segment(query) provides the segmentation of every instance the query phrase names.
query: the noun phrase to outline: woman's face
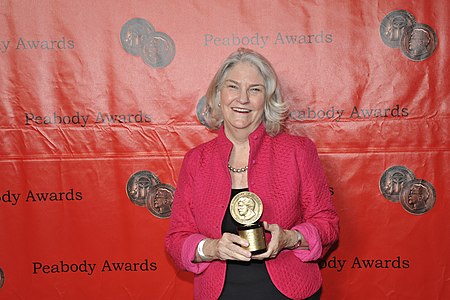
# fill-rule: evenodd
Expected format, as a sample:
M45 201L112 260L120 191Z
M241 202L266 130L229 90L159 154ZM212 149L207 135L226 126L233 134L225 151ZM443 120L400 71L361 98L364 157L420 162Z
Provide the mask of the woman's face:
M256 67L249 63L239 63L230 69L226 77L223 85L220 91L220 101L225 127L227 129L242 130L246 130L250 133L260 125L264 111L265 92L264 79Z

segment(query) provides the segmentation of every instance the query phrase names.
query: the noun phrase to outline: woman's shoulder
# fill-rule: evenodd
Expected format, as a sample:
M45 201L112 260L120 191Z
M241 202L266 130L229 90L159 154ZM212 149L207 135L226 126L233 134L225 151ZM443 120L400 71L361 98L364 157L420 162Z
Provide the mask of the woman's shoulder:
M277 154L278 157L294 158L299 161L308 161L317 159L318 155L317 149L315 143L309 137L305 136L294 135L287 133L282 133L274 138L276 144L271 147L273 152Z

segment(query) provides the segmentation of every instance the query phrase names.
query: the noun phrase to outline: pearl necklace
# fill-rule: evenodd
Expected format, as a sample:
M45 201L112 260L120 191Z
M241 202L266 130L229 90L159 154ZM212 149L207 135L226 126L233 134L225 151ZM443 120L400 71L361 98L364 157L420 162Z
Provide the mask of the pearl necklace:
M235 173L239 173L246 172L248 170L248 166L246 166L242 168L234 168L229 164L228 163L228 168L231 172Z

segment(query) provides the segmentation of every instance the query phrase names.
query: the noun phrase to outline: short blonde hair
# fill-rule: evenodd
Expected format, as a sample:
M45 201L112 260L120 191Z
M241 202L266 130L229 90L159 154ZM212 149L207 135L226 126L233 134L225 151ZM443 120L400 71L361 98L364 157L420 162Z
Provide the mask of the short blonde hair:
M277 75L269 61L260 54L252 50L243 48L240 48L231 54L222 64L210 83L206 95L206 108L208 112L205 116L205 120L209 128L213 129L217 129L223 124L223 116L219 107L220 97L220 89L228 73L236 64L244 62L249 63L256 67L264 79L265 87L265 101L263 119L266 131L269 135L274 136L281 132L284 126L288 111L286 103L282 99Z

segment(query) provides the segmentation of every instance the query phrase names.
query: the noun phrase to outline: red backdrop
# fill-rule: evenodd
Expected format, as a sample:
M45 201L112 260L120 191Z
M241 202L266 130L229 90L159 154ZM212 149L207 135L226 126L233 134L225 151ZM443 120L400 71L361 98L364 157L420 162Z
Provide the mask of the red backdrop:
M221 61L240 46L256 49L271 61L279 75L284 95L291 108L288 129L293 134L308 136L315 141L331 187L332 197L341 219L340 245L321 263L324 280L323 299L450 299L450 258L448 186L450 87L446 79L449 67L449 26L450 6L447 1L231 1L109 1L0 1L0 135L2 143L0 150L0 299L192 299L192 275L175 269L164 250L163 241L169 220L134 202L129 186L140 170L156 176L159 181L175 188L183 156L190 148L213 138L215 134L202 125L199 102ZM425 213L411 213L402 201L388 199L383 179L392 169L410 171L415 178L425 180L431 192ZM411 57L413 42L396 35L416 26L429 30L425 56ZM390 18L390 12L412 23L403 25ZM134 41L126 32L136 32Z

